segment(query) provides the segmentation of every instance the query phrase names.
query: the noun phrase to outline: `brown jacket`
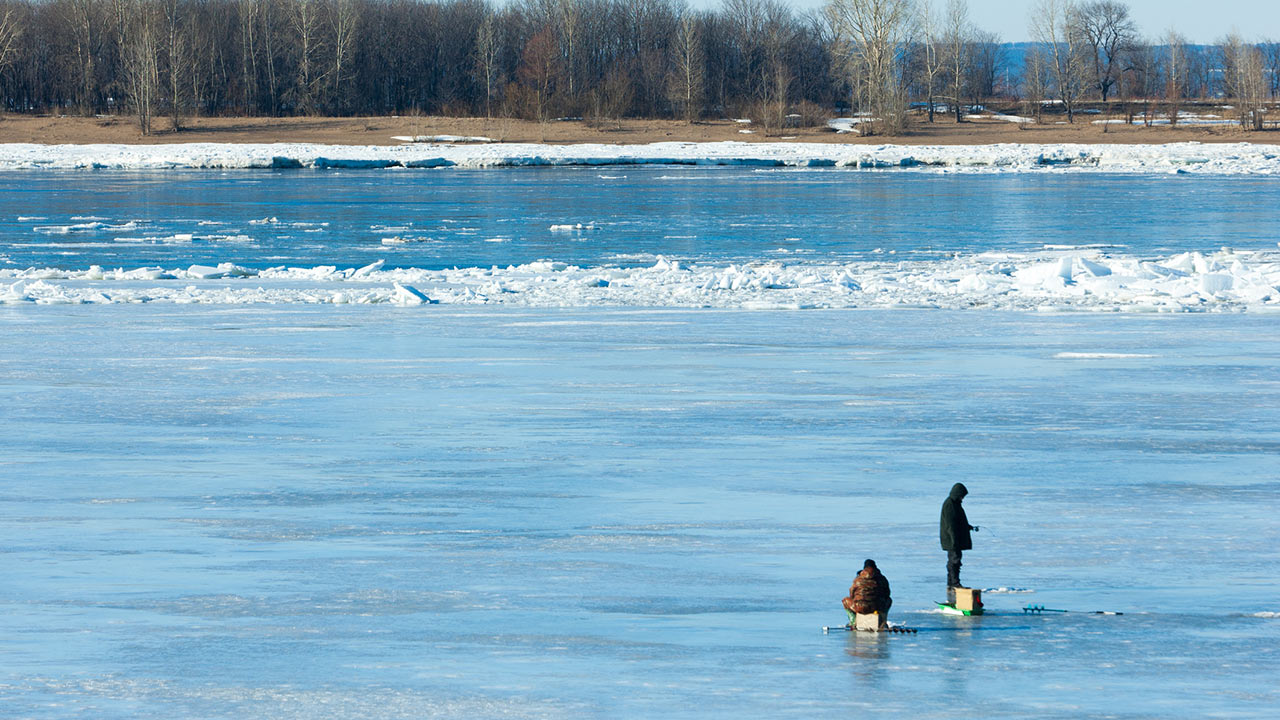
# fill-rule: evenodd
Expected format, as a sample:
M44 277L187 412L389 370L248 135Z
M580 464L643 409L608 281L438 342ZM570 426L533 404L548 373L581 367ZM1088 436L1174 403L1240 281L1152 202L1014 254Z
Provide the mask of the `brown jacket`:
M851 587L849 596L844 599L844 607L860 614L867 614L887 611L892 605L889 582L876 568L865 568L855 579Z

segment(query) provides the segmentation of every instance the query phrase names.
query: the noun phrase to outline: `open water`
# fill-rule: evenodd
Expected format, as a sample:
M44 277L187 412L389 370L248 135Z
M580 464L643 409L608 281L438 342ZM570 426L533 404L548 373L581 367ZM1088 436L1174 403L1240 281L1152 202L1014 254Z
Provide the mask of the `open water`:
M708 262L780 260L848 261L894 252L914 257L1000 250L1038 250L1047 245L1098 245L1118 253L1144 255L1237 248L1274 250L1280 233L1280 177L1073 174L935 175L898 171L654 167L414 171L195 171L127 172L46 171L0 173L0 263L10 267L107 268L232 263L251 268L330 265L358 267L382 258L389 267L490 267L549 259L585 266L652 264L654 255Z
M1105 315L923 310L769 311L613 308L556 309L154 305L0 306L0 718L815 717L1271 717L1280 702L1280 523L1280 339L1273 314ZM1274 180L1125 176L944 177L887 172L659 170L7 174L0 178L0 253L16 266L89 267L228 261L249 265L358 265L378 257L413 267L503 264L546 258L597 265L644 253L711 259L753 258L780 247L821 257L855 257L878 248L938 252L1106 242L1141 252L1274 244ZM946 564L936 539L938 508L955 481L967 483L970 520L981 527L962 573L968 585L990 589L981 619L938 615ZM844 620L839 601L864 558L875 557L894 587L892 621L919 629L915 635L822 634ZM421 231L441 238L389 256L378 238ZM550 224L597 222L601 229L568 237L548 234ZM210 226L243 232L249 241L198 240ZM1032 603L1071 613L1023 614ZM61 233L32 227L98 224Z

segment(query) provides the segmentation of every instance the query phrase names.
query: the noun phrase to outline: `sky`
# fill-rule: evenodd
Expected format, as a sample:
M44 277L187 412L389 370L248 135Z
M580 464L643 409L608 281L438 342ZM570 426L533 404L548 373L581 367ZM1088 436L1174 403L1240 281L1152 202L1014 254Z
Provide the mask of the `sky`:
M1128 0L1127 4L1140 32L1149 37L1163 36L1169 28L1177 30L1192 42L1201 43L1213 42L1235 29L1247 40L1280 39L1280 0ZM975 24L984 29L997 32L1003 40L1012 42L1030 39L1027 28L1030 9L1037 3L1032 0L969 0L970 15ZM935 0L935 4L944 5L946 0Z
M1143 34L1156 39L1172 27L1194 43L1212 43L1236 28L1246 40L1280 40L1280 0L1127 0L1132 16ZM971 20L981 29L996 32L1005 43L1029 40L1027 28L1030 9L1036 4L1036 0L968 0ZM806 9L821 6L825 0L782 0L798 8ZM722 0L692 0L693 6L718 7ZM933 0L936 7L944 6L947 0Z

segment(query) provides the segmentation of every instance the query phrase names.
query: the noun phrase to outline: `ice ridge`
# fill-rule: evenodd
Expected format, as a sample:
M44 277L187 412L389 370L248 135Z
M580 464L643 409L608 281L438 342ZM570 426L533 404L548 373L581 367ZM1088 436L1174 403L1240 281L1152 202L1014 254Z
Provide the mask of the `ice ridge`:
M921 307L972 310L1034 311L1213 312L1280 310L1280 251L1223 249L1215 253L1189 252L1157 258L1062 250L961 255L931 260L895 260L836 263L811 262L689 263L661 257L651 265L583 267L550 260L504 267L435 269L386 267L382 260L359 268L327 266L254 269L227 263L176 268L0 269L0 303L129 303L152 302L233 304L260 303L429 305L434 304L495 304L534 307L634 306L639 307L703 307L761 309Z

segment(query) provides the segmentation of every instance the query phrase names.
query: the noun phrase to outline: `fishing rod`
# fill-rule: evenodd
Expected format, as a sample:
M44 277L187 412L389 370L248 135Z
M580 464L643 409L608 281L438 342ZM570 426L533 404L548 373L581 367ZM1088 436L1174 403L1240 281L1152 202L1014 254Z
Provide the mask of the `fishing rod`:
M1023 608L1024 614L1062 613L1068 613L1073 611L1062 609L1057 609L1047 608L1042 605L1028 605ZM1074 611L1078 614L1113 615L1123 615L1123 612L1097 610L1093 611Z
M902 626L890 626L881 630L875 632L881 632L907 634L917 634L916 628L910 628ZM848 625L842 626L824 626L822 629L824 634L828 634L833 631L855 631L855 628Z

